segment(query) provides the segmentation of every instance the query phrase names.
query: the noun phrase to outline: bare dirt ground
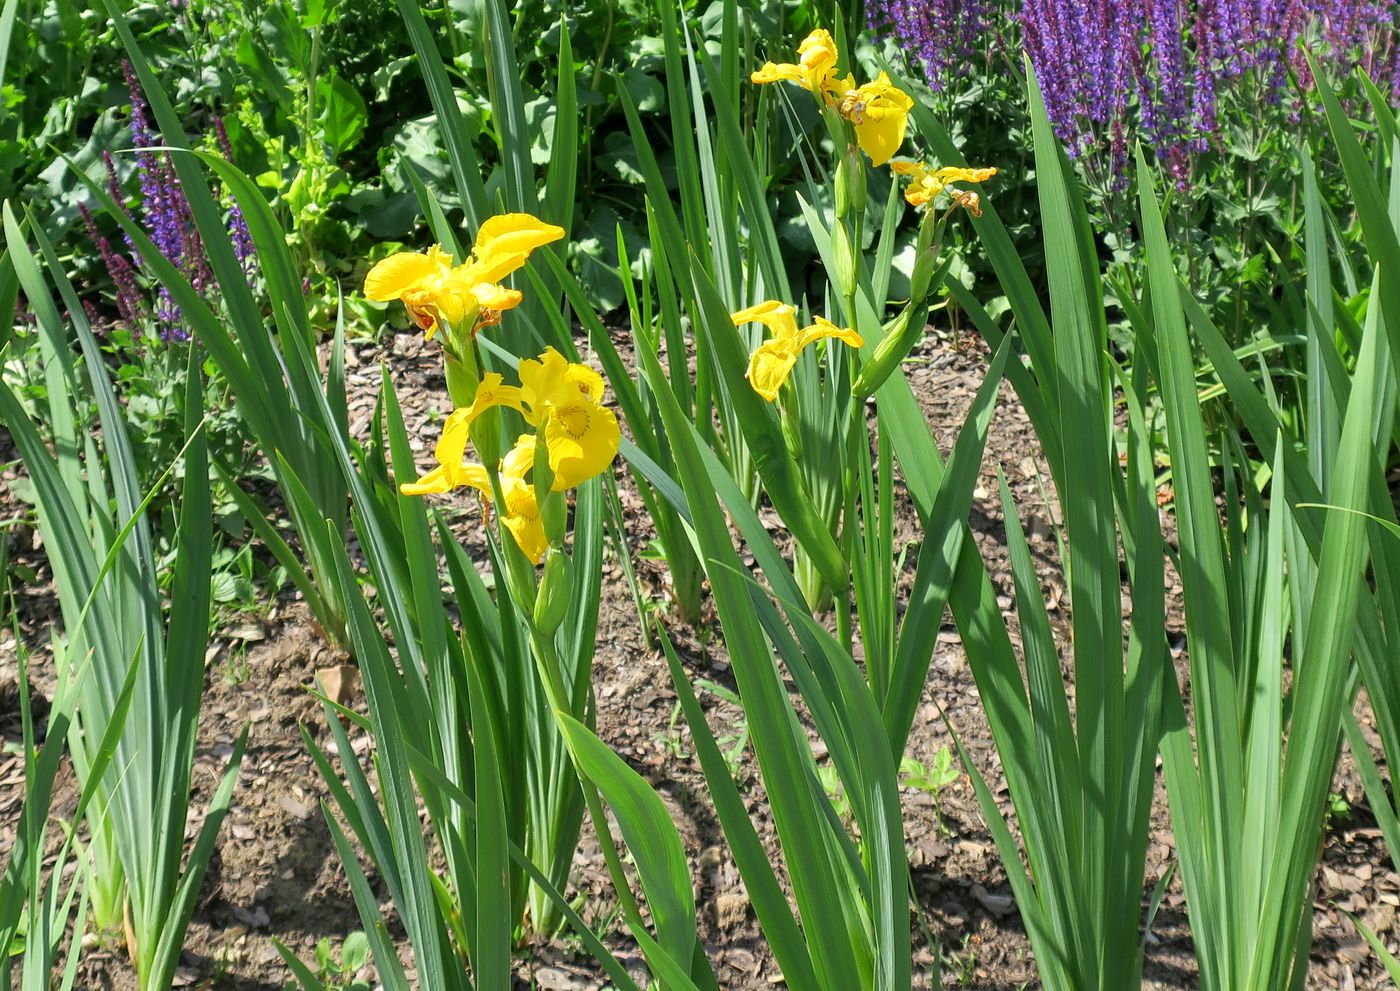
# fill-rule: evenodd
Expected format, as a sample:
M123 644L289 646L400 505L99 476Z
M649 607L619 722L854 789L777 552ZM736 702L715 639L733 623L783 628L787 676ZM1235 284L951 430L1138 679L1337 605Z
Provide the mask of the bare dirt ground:
M208 658L194 808L202 810L238 733L248 724L252 733L235 796L195 913L176 986L239 991L281 991L292 979L272 944L275 938L307 960L322 937L335 946L361 926L318 804L328 793L299 736L298 725L328 741L320 705L306 692L317 670L344 662L315 634L304 606L286 596L258 613L235 617L216 629ZM606 559L594 677L600 736L662 792L688 847L701 911L701 933L725 989L767 990L777 971L740 886L706 791L662 657L647 645L617 558ZM943 956L943 986L1001 991L1038 987L1033 961L1000 861L965 774L938 796L910 788L905 797L906 834L918 899L938 946L915 931L916 971L926 988L934 952ZM1393 948L1399 938L1400 885L1346 756L1333 786L1349 813L1331 821L1317 878L1310 989L1369 989L1389 985L1343 912L1362 916ZM1068 637L1053 526L1058 510L1044 501L1035 437L1009 386L1003 388L970 521L1015 637L1013 592L994 477L1002 465L1023 516L1057 632ZM9 529L11 564L27 570L12 580L17 608L0 635L0 861L12 841L23 790L14 630L29 652L42 693L49 631L59 618L49 570L32 527ZM1011 803L958 634L949 619L941 629L910 752L928 765L951 741L938 711L945 713L1009 816ZM437 350L411 335L398 335L382 345L352 345L348 374L353 432L366 437L382 362L387 363L426 461L437 433L429 418L447 404ZM986 366L985 349L932 336L906 370L942 448L949 451ZM1197 982L1180 881L1174 879L1146 944L1146 988L1191 989ZM567 941L525 948L518 969L520 986L559 991L605 986L596 969ZM586 823L574 877L588 920L611 920L613 899L598 844ZM668 624L691 675L734 689L721 636ZM640 499L620 469L631 550L648 598L664 603L666 581L659 565L637 557L652 535ZM88 939L78 986L125 989L133 985L119 941ZM1164 793L1159 783L1144 897L1175 857ZM751 752L743 753L737 770L761 836L779 856ZM21 474L9 437L0 430L0 465L5 465L0 518L28 513L8 484ZM744 713L711 692L701 694L717 737L739 737ZM623 960L640 968L640 957L617 923L607 940ZM896 529L898 542L919 539L912 510ZM57 804L59 815L73 806L71 775ZM1170 591L1176 631L1182 628L1179 587Z

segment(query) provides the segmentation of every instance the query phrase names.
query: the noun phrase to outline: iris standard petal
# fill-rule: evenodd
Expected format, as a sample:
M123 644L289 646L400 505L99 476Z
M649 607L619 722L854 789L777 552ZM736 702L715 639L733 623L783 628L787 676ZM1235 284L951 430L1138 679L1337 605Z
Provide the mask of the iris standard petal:
M569 364L559 352L550 346L536 359L525 359L519 362L518 369L523 400L535 416L540 415L551 396L561 391L565 383Z
M520 291L508 288L495 283L482 282L473 286L471 291L479 307L485 310L500 311L513 308L523 300L523 295Z
M501 460L500 471L503 477L525 479L534 467L536 444L535 434L526 433L519 436L515 444Z
M470 264L471 274L476 282L496 282L522 266L533 250L545 244L561 239L564 235L563 228L542 221L527 213L512 213L493 216L484 222L478 232Z
M757 322L763 324L774 338L792 338L796 336L797 330L794 306L775 300L768 300L730 315L735 327L751 322Z

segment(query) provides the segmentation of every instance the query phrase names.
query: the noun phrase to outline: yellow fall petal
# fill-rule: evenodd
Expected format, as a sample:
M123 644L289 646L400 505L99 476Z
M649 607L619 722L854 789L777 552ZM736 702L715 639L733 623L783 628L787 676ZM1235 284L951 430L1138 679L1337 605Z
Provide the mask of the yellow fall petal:
M442 434L435 449L434 456L442 464L459 464L464 457L471 426L478 417L488 409L498 406L506 406L523 412L519 387L504 385L500 373L488 372L482 376L470 406L455 408L445 421Z
M442 494L452 490L452 485L447 466L440 465L412 483L401 483L399 487L400 493L405 496L422 496L432 494Z
M763 343L751 354L746 376L753 390L770 403L776 399L782 386L789 376L796 362L797 352L793 339L779 338Z
M815 323L802 329L797 337L796 350L798 351L822 339L833 338L841 341L849 346L857 348L863 346L864 340L854 329L842 328L822 317L814 317Z
M751 81L756 84L766 84L784 81L806 86L806 78L800 66L788 63L775 63L770 61L765 63L760 69L753 72L750 77Z
M469 427L474 418L473 407L455 409L444 422L443 431L434 450L434 456L440 465L451 466L460 464L464 458L469 439Z
M892 84L886 72L881 72L877 79L847 92L841 99L840 114L854 124L859 144L877 167L886 163L902 144L907 124L908 111L914 106L912 99Z
M580 395L575 403L552 406L543 431L550 467L554 474L553 491L561 491L576 487L605 471L615 458L620 444L620 431L614 412Z
M441 274L442 267L438 259L429 254L400 252L383 259L374 265L366 276L363 291L366 298L379 303L398 299L425 279Z
M402 483L399 488L402 495L409 496L420 496L434 494L442 494L461 487L471 487L483 492L489 499L490 487L489 478L484 465L473 463L464 465L441 464L413 483Z

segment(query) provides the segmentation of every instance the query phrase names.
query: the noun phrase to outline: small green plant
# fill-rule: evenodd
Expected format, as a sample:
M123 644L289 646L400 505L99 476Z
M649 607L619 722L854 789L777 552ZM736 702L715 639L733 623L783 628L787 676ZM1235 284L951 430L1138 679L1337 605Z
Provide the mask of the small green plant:
M725 764L729 769L731 778L738 783L741 779L740 763L749 742L749 725L741 699L736 693L727 688L707 679L697 679L695 683L697 689L729 703L740 712L735 720L735 732L718 737L716 742L721 745Z
M944 962L951 970L958 988L970 987L975 977L977 963L976 950L976 938L971 934L964 934L958 952L944 952Z
M900 763L901 783L906 787L913 788L931 795L935 801L934 810L940 831L942 831L941 795L944 790L958 780L961 773L955 765L951 750L945 745L938 750L930 766L912 757L905 756Z
M369 991L369 984L355 979L369 960L369 944L366 935L360 930L349 934L343 942L338 961L333 953L328 939L322 937L315 946L315 956L318 978L327 991Z
M842 788L839 772L835 767L829 764L817 766L817 777L838 816L844 821L849 820L852 815L852 807Z
M251 669L247 658L246 645L242 642L232 647L217 668L218 673L223 682L231 687L243 684L251 678Z
M1349 821L1353 816L1352 805L1342 793L1330 792L1327 797L1326 806L1326 819L1328 823L1343 822Z
M682 711L678 701L672 708L672 712L664 732L659 732L654 736L663 746L667 754L674 759L680 760L686 757L687 753L682 744L679 727Z

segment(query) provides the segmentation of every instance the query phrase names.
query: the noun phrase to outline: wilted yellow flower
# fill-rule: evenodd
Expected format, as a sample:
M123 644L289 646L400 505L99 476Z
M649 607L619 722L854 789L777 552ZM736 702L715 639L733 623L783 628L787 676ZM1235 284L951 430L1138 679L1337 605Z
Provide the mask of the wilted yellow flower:
M834 40L826 29L818 29L809 34L798 47L799 59L798 64L768 62L759 70L751 73L751 81L760 84L787 81L805 88L820 100L829 103L845 94L853 85L853 77L837 78L835 70L840 57Z
M449 322L454 314L459 320L468 303L452 279L451 256L435 245L426 254L401 252L379 261L367 274L364 285L364 294L368 299L381 302L397 299L402 301L415 323L431 338L438 325L440 311Z
M910 177L910 183L905 192L906 202L917 207L927 206L952 183L982 183L998 174L996 168L980 168L944 167L934 170L919 162L894 161L889 164L892 172ZM973 193L970 200L966 196L959 199L957 204L966 206L975 216L980 215L980 199Z
M839 327L824 318L816 317L813 324L799 330L796 325L795 308L789 304L769 300L733 314L731 318L736 327L751 322L762 323L768 330L772 338L760 345L751 355L746 376L752 388L768 402L774 401L791 372L802 349L822 339L834 338L852 347L862 347L863 339L854 330Z
M875 80L850 90L842 96L839 106L839 113L854 125L859 144L877 167L886 163L902 144L906 130L908 114L914 101L905 93L893 85L885 71Z
M549 348L536 360L523 360L519 366L522 398L529 409L526 419L542 429L550 466L555 475L553 490L559 491L579 485L604 471L616 456L620 443L620 431L615 415L600 403L603 392L603 378L587 366L569 363L554 348Z
M563 229L523 213L494 216L481 225L471 256L464 265L452 266L451 256L436 245L426 253L401 252L380 261L367 274L364 286L365 297L375 301L401 300L415 322L430 339L442 323L471 330L478 326L498 322L500 312L518 305L523 297L519 291L499 285L499 280L522 266L535 248L563 237Z

